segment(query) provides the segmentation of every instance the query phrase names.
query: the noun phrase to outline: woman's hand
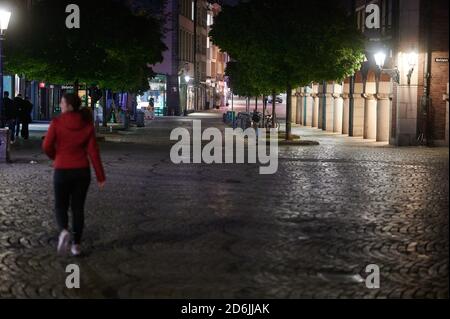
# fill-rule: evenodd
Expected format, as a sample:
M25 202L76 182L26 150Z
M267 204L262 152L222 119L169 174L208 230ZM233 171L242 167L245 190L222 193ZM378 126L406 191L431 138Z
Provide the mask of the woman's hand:
M105 181L101 181L103 182L98 182L98 186L100 190L103 190L105 186Z

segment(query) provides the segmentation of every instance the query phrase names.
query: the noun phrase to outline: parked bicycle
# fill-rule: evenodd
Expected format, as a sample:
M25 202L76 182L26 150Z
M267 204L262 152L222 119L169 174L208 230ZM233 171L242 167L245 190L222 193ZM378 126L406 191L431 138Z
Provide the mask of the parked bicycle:
M273 115L266 115L265 118L265 128L269 130L269 129L273 128L280 129L280 124L276 119L276 118L274 119Z

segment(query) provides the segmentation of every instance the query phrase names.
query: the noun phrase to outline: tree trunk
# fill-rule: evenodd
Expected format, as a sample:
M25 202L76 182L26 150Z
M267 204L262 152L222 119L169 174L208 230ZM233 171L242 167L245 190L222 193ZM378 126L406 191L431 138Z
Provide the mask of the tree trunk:
M75 80L74 85L74 94L77 95L78 95L79 89L79 80L77 80L79 79Z
M85 88L85 97L84 102L86 107L89 107L89 100L88 91L88 87L86 83Z
M107 127L107 93L107 89L103 90L102 105L102 114L103 112L102 125L103 127Z
M292 116L292 86L289 84L287 87L287 92L286 111L286 140L292 140L292 120L291 122Z
M92 112L94 113L96 101L91 97L91 103L90 107Z
M277 128L275 127L276 117L276 94L274 91L272 94L272 128Z
M258 112L258 97L256 97L255 100L255 112Z
M262 97L263 101L263 105L262 120L262 127L265 128L265 117L267 104L266 101L266 97L264 94Z

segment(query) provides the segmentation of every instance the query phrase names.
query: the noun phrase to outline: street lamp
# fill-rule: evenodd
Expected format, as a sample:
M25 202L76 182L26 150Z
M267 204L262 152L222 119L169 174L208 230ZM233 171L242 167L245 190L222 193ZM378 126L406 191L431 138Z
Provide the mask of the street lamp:
M4 10L0 9L0 26L1 34L3 34L6 29L7 31L9 24L9 23L11 16L11 12Z
M385 73L389 75L395 82L399 84L400 82L400 72L397 67L393 69L386 69L384 68L386 60L387 55L384 51L380 51L374 54L374 56L375 62L381 73Z
M415 69L417 61L418 61L418 54L415 52L411 52L406 55L406 61L408 64L409 68L407 76L408 80L408 85L412 84L411 83L411 79Z
M184 112L184 116L187 116L188 109L188 105L189 93L188 94L189 88L189 82L191 81L191 77L190 76L186 74L184 77L186 88L186 104Z
M374 56L376 64L380 69L383 69L385 62L386 58L386 54L383 52L381 51L377 53Z
M11 16L11 12L7 11L3 9L0 9L0 96L0 113L3 109L3 54L2 50L4 38L4 34L5 32L8 28Z

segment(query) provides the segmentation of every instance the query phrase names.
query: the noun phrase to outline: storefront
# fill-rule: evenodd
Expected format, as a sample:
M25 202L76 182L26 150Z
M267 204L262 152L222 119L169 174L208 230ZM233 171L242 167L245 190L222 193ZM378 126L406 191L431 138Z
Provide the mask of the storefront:
M153 106L155 116L162 116L166 115L167 111L167 79L165 75L158 75L149 82L150 90L146 92L142 95L138 95L136 99L137 105L138 110L148 109Z

